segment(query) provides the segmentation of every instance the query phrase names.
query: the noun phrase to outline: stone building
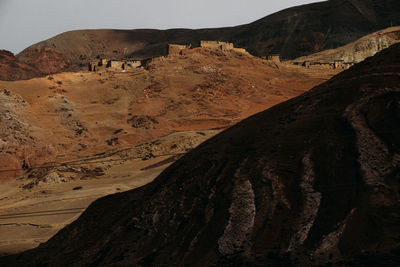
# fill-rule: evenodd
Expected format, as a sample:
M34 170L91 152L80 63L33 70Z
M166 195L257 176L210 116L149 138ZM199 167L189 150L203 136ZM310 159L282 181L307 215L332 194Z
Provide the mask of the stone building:
M344 60L335 60L333 64L333 68L336 69L340 69L338 68L343 69L345 65L344 63Z
M94 72L98 70L98 64L100 63L96 62L90 62L89 65L89 71L90 71Z
M228 51L232 50L240 53L244 53L248 54L248 52L243 48L234 48L234 47L233 43L224 42L220 41L200 41L200 47L202 48L206 48L219 49L223 51ZM168 47L168 55L181 55L183 54L185 50L190 49L192 48L191 44L187 45L169 44Z
M169 44L168 47L168 55L181 55L183 50L192 48L191 47L191 45L183 45L173 44Z
M123 61L113 60L101 59L100 61L96 62L90 62L89 65L89 71L95 72L100 71L107 71L122 72L126 72L142 66L142 65L141 61L135 60L131 60Z
M355 63L353 62L344 62L344 67L347 69L355 65Z
M137 60L130 60L132 61L127 61L122 65L122 69L126 71L134 69L142 66L142 65L141 61Z
M280 63L280 55L278 54L272 54L267 56L267 60L268 60L272 61L276 63Z
M304 61L302 65L303 66L307 68L311 68L310 67L311 62L309 61Z
M234 47L233 43L224 42L220 41L200 41L200 47L213 48L217 48L222 50L223 51L231 50L235 48Z
M122 65L123 67L124 62L120 61L112 60L110 60L107 65L107 68L110 68L112 70L123 70Z
M234 51L245 54L250 54L245 50L247 49L241 48L233 48L233 52Z
M309 68L337 69L347 69L354 65L354 63L352 62L344 62L344 60L335 60L332 62L319 62L309 61L307 60L303 62L292 62L292 64L296 65L300 65L304 67Z

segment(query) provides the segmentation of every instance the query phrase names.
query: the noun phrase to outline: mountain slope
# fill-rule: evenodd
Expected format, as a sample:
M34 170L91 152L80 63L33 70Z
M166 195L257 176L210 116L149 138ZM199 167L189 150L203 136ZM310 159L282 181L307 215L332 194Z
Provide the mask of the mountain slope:
M9 114L4 111L0 118L4 123L0 124L0 171L4 169L14 169L17 162L20 168L24 162L30 166L37 166L53 161L62 162L101 153L111 149L127 147L178 131L226 128L251 115L302 93L332 77L338 71L332 70L316 71L284 64L276 65L265 60L240 53L196 48L187 51L186 55L172 56L158 59L149 64L148 69L136 69L132 72L107 72L101 73L89 72L63 73L46 77L24 81L6 82L0 81L0 88L7 90L0 93L0 110L8 110ZM14 176L14 172L2 173L1 179L6 179L8 175Z
M232 41L238 47L243 47L256 56L262 56L274 53L279 53L285 58L294 58L328 49L335 48L356 40L368 34L393 25L400 25L400 3L396 0L332 0L323 2L286 9L249 24L235 27L225 28L191 30L187 29L157 30L144 29L140 30L84 30L67 32L27 48L18 55L18 59L31 65L44 51L53 51L52 56L60 55L65 63L58 71L67 70L75 70L85 68L87 63L97 57L102 57L119 59L129 57L140 59L167 54L167 43L177 43L198 45L200 40L225 40ZM42 72L46 72L45 66L38 66Z
M43 74L35 68L25 63L19 61L11 52L4 50L0 50L0 80L19 80L42 76Z
M14 257L0 259L3 265L21 263L31 266L80 266L185 265L202 266L231 264L236 265L317 265L330 263L362 265L394 266L399 264L399 212L400 140L398 135L400 122L400 45L395 45L302 95L249 118L202 144L166 170L153 182L136 190L108 196L93 203L78 220L62 230L52 239L38 248Z
M324 63L334 62L336 60L343 60L346 62L351 62L358 63L362 61L366 58L374 55L378 52L396 43L400 43L400 27L392 27L367 35L356 41L341 47L335 49L331 49L327 50L317 53L295 59L293 62L303 63L305 61Z

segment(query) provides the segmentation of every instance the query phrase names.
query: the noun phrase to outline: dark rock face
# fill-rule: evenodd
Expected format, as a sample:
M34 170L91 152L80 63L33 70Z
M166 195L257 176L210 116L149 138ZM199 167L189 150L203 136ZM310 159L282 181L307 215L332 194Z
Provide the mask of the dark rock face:
M153 182L139 189L105 197L94 202L79 219L59 232L56 236L38 248L18 255L0 259L0 265L51 266L73 266L192 265L196 266L245 265L299 265L303 266L336 263L360 265L394 266L399 264L400 212L399 200L400 172L400 45L394 45L325 83L298 97L249 118L202 144L167 169Z
M18 59L24 62L31 62L36 53L41 53L45 49L51 50L62 56L65 63L64 70L74 70L86 68L88 62L92 61L99 57L120 59L128 57L141 59L167 54L167 43L199 45L200 40L224 40L234 42L235 46L245 48L254 55L261 56L278 53L284 58L294 58L347 44L375 31L392 26L400 25L400 4L398 0L331 0L323 2L286 9L249 24L235 27L225 28L191 30L187 29L157 30L88 30L67 32L27 48L18 55Z
M398 16L400 13L400 3L392 0L331 0L329 1L291 8L274 14L253 23L244 26L241 33L235 33L233 40L240 46L246 47L251 52L257 55L264 55L272 53L279 53L285 58L292 58L313 53L324 50L338 47L349 43L377 30L400 24Z

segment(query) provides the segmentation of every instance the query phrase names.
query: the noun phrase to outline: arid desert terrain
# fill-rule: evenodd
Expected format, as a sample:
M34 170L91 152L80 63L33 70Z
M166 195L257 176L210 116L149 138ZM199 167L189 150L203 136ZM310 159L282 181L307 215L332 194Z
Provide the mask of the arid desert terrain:
M245 25L213 29L127 30L81 30L66 32L28 47L16 55L0 49L0 266L398 266L400 246L399 180L400 174L400 104L400 4L393 0L331 0L286 9Z

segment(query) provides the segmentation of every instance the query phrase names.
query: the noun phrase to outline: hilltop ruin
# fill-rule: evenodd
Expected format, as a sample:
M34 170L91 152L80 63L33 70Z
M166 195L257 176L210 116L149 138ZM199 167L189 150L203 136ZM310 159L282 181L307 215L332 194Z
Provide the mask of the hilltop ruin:
M331 62L318 62L306 60L306 61L301 62L297 61L292 62L292 64L302 66L308 68L316 68L335 69L348 69L356 63L352 62L346 62L343 60L335 60Z
M100 71L107 71L124 72L128 72L142 66L142 62L138 60L130 60L122 61L114 60L102 59L96 62L90 62L89 65L89 71L95 72Z
M182 54L182 51L187 49L191 49L191 45L190 44L188 45L169 44L168 45L168 55L178 55Z
M103 59L93 62L89 62L88 70L93 72L104 71L124 72L128 72L139 67L145 67L151 62L155 60L165 58L163 57L155 57L153 58L149 58L142 60L129 60L123 61ZM205 48L218 49L222 51L234 51L245 54L250 54L243 48L235 48L233 43L224 42L220 41L200 41L200 47ZM168 44L168 55L182 55L185 50L189 50L193 48L191 44L182 45L180 44Z
M202 48L217 49L223 51L235 51L240 53L249 54L244 48L235 48L233 43L226 42L220 41L206 41L202 40L201 42L200 40L200 47ZM190 44L188 45L170 44L168 46L168 55L182 55L185 50L192 49L192 45Z
M225 51L234 49L234 47L233 43L224 42L220 41L200 41L200 47L213 48L217 48L222 50Z

